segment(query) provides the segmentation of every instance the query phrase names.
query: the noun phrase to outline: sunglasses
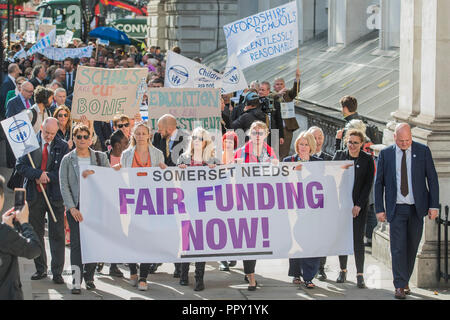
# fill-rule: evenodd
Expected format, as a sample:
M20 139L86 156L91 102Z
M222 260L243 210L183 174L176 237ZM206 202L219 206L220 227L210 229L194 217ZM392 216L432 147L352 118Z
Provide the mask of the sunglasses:
M63 114L60 113L56 116L59 118L66 117L66 119L69 115L67 113Z
M263 137L265 133L262 131L257 132L259 131L252 131L251 134L256 136L257 135L262 137L262 135Z
M193 136L192 139L193 141L200 140L198 141L203 141L203 137L195 136Z
M123 128L124 127L129 127L130 124L128 123L124 123L126 124L119 124L117 125L119 129Z
M362 143L360 142L352 141L348 141L348 144L353 145L358 145Z
M83 140L81 139L88 140L90 137L90 135L76 135L76 138L79 140Z

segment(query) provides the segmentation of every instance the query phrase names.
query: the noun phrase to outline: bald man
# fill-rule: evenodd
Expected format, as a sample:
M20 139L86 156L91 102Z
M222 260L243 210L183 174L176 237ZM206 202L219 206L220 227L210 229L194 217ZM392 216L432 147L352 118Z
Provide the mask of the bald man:
M428 215L429 219L434 219L438 216L439 198L439 189L438 178L430 149L425 145L412 141L411 127L407 124L403 123L396 126L394 137L396 143L387 147L381 151L378 158L375 188L375 208L378 221L390 223L390 242L395 293L395 299L405 299L407 294L410 294L409 281L413 271L418 247L422 237L424 216Z
M36 273L30 278L33 280L39 280L47 277L47 258L44 239L45 229L45 218L46 214L49 210L45 201L42 188L45 190L54 212L57 221L55 223L50 213L47 218L48 224L48 234L51 252L51 269L53 276L53 282L57 284L63 284L64 282L62 275L64 264L65 241L64 222L64 206L59 183L59 170L61 161L65 154L69 151L67 143L61 139L56 135L58 130L58 120L52 117L44 119L41 130L37 134L37 139L41 147L31 153L35 167L32 166L28 157L26 156L19 158L16 163L16 171L25 177L26 199L30 209L30 214L29 218L31 224L38 235L41 249L41 255L34 260L36 269Z
M189 134L184 130L177 128L177 120L172 114L165 114L159 118L157 123L158 129L153 138L153 145L163 152L165 164L168 166L175 166L179 157L187 148L189 141ZM175 270L173 276L176 278L180 278L181 274L181 263L175 263ZM152 271L154 272L158 266L155 264Z

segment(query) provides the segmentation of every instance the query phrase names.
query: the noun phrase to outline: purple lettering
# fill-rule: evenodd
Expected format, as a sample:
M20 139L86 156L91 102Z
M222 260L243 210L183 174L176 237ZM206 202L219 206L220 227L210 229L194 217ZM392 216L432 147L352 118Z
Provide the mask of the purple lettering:
M125 189L119 188L119 198L120 214L127 214L127 204L133 204L135 203L134 199L131 199L127 198L127 194L134 195L135 192L134 189Z
M267 183L259 183L257 184L258 204L258 209L261 210L269 210L273 208L275 204L274 193L274 191L271 185ZM267 202L266 204L266 199L264 190L267 190L268 197L267 198Z
M230 211L233 207L234 203L233 198L233 191L231 183L226 185L226 191L227 203L228 204L224 205L223 198L222 186L221 185L215 186L216 202L217 209L221 211Z
M220 219L213 219L209 221L208 222L206 226L206 235L207 241L209 248L213 249L214 250L219 250L224 248L226 244L227 240L227 229L225 223L225 222ZM218 228L218 242L216 245L215 238L215 234L216 234L214 229L216 225Z
M314 209L317 208L323 208L324 206L324 195L322 194L315 194L314 196L313 190L314 186L319 191L323 190L323 186L318 182L309 182L306 188L307 199L309 207ZM314 201L314 198L316 200L318 201Z
M293 183L287 183L286 186L286 195L288 207L288 209L294 209L294 202L293 200L294 198L298 209L304 209L305 207L303 191L303 186L301 182L297 183L297 191L296 191Z
M167 188L167 214L174 214L175 208L174 210L175 204L178 208L178 212L179 214L186 213L186 210L184 202L183 203L184 197L184 193L182 189L178 188Z
M158 215L164 215L164 189L162 188L157 188L156 191L157 212Z
M155 214L155 211L152 200L151 198L149 189L140 189L138 195L135 214L137 214L141 215L143 210L144 211L148 211L148 214L153 215Z
M205 212L206 210L206 203L204 202L208 201L213 200L213 196L211 195L206 195L205 193L213 190L213 187L200 187L198 188L197 189L197 193L199 209L199 212Z
M181 221L182 235L182 251L186 251L190 250L190 241L191 239L195 250L203 250L204 246L203 245L203 227L202 220L195 220L196 230L194 231L190 220Z
M283 184L281 183L276 183L277 197L278 205L278 209L285 209L284 195L283 188Z
M254 185L252 184L247 184L248 192L246 192L243 185L241 184L237 184L235 185L236 189L236 193L237 209L240 210L244 210L243 207L244 197L245 199L245 203L248 211L249 210L255 210L255 202L254 189Z
M230 231L230 236L232 240L233 246L236 249L241 249L243 245L243 238L245 237L247 248L256 248L256 241L258 222L258 218L251 218L251 232L249 230L246 218L241 218L238 223L239 225L237 230L236 224L234 219L227 219Z

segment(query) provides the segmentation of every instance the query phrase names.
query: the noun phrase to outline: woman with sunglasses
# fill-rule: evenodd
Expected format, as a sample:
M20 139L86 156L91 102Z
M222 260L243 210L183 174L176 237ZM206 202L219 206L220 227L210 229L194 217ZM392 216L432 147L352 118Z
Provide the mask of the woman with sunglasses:
M66 141L68 143L69 149L70 150L72 150L74 146L73 145L73 141L71 135L70 137L72 122L71 116L70 109L64 105L57 108L52 116L58 120L59 129L57 133L57 134L61 139Z
M94 275L96 263L82 264L79 225L83 220L83 215L79 210L80 188L80 167L84 164L109 167L109 163L106 154L92 150L90 147L92 141L90 129L85 125L81 124L74 127L74 140L76 148L72 151L65 155L61 163L60 172L60 182L61 192L67 212L71 212L66 216L70 227L70 244L71 242L70 262L72 266L77 266L79 271L80 279L73 279L73 283L72 294L81 294L81 285L83 278L86 282L86 288L89 290L95 289L94 280ZM81 175L84 179L89 175L95 172L92 170L84 170ZM72 270L73 274L77 274L76 270Z
M198 127L193 130L189 144L185 152L178 159L177 163L180 168L184 169L188 166L209 166L211 169L221 162L215 157L215 147L212 141L211 136L206 130L201 127ZM200 291L204 290L204 281L203 281L206 262L195 262L195 277L196 283L194 291ZM185 286L189 285L189 280L188 275L190 262L181 263L181 268L180 285Z
M126 168L147 167L159 167L163 169L167 168L164 162L164 158L163 153L152 145L151 140L151 132L146 122L142 121L135 124L135 125L131 134L130 145L121 155L120 163L112 167L118 171L122 167ZM130 273L130 284L135 287L136 285L140 291L144 291L148 290L147 279L152 263L141 263L140 268L139 280L137 272L137 263L129 263Z
M265 141L269 133L267 125L264 122L256 121L251 124L249 131L250 140L243 146L235 152L235 159L236 163L253 163L270 162L277 166L279 162L273 150ZM257 282L255 279L255 272L256 260L243 260L245 277L244 280L249 283L248 290L251 291L255 291L257 286Z
M355 177L352 195L354 206L352 209L353 221L353 230L354 252L357 275L357 288L365 288L363 275L364 267L364 255L365 251L364 242L364 235L369 203L369 197L373 184L375 168L374 164L374 160L371 155L363 151L362 148L366 140L365 134L361 131L356 129L350 129L346 134L344 141L345 141L347 148L336 152L333 160L350 160L354 161ZM345 283L347 274L347 264L348 256L339 256L340 268L341 270L336 283Z
M320 257L314 257L310 258L289 258L289 268L288 275L293 277L293 284L302 284L301 277L303 277L305 287L312 290L315 286L312 280L318 271L320 264ZM296 168L296 170L301 170L301 162L318 161L322 160L313 155L316 151L316 142L312 133L303 130L298 136L294 144L296 153L283 159L283 162L295 162L300 164Z

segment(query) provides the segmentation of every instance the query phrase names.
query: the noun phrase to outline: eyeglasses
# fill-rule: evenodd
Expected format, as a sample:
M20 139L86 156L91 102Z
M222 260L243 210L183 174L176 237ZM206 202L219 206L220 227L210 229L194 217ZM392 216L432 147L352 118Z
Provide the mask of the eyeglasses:
M60 113L56 116L59 118L66 117L66 119L69 115L66 113L62 114L64 113Z
M81 139L88 140L90 137L90 135L76 135L76 138L79 140L83 140Z
M348 141L348 144L353 145L358 145L362 143L360 142L352 141Z
M198 141L203 141L203 137L195 136L193 136L192 139L193 141L200 140Z
M261 131L253 131L252 130L251 135L255 135L255 136L257 135L262 137L263 135L264 137L265 132Z
M128 123L124 123L126 124L119 124L117 125L120 130L122 127L129 127L130 124Z

